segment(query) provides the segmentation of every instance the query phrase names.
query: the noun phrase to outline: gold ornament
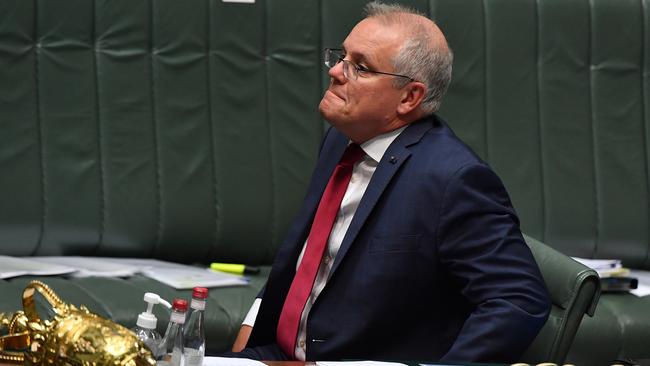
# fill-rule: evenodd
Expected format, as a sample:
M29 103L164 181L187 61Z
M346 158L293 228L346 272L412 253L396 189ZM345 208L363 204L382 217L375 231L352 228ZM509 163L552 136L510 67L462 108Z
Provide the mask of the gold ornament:
M9 317L0 312L0 329L7 327L8 334L0 337L0 362L24 363L29 366L59 365L82 366L155 366L155 361L149 349L129 330L118 324L92 313L83 305L78 308L71 304L66 304L45 284L39 281L31 281L24 290L22 299L24 311L19 311ZM51 305L55 314L53 319L41 320L35 309L34 296L37 290Z

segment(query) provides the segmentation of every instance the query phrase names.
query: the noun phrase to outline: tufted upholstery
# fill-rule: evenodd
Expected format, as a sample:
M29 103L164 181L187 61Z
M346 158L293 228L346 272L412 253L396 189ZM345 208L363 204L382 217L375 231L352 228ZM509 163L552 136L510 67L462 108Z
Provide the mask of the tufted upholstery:
M316 29L309 21L290 22L294 15L280 11L289 1L275 1L276 10L217 1L121 0L22 1L0 1L0 115L3 131L0 135L0 168L3 178L0 194L0 241L4 255L58 255L62 254L144 256L187 262L215 259L269 263L300 200L314 161L322 132L315 107L320 95L319 55ZM299 11L316 15L316 6L303 5Z

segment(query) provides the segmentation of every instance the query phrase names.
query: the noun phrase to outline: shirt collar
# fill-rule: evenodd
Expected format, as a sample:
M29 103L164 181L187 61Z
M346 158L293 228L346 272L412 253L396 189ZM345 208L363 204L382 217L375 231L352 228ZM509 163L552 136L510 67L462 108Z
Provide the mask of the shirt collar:
M402 127L397 129L377 136L361 144L360 146L365 153L376 162L378 163L381 159L388 148L391 144L407 126Z

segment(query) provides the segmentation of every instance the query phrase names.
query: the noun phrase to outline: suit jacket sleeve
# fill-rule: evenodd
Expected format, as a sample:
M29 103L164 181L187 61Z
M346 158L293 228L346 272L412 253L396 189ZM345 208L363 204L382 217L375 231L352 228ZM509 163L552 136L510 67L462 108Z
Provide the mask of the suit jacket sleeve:
M463 295L474 307L452 346L442 360L450 361L459 360L502 362L516 361L530 344L547 319L550 307L549 296L538 267L520 233L518 221L504 187L494 172L485 165L474 164L460 168L453 176L444 192L441 213L441 218L437 232L438 247L441 260Z

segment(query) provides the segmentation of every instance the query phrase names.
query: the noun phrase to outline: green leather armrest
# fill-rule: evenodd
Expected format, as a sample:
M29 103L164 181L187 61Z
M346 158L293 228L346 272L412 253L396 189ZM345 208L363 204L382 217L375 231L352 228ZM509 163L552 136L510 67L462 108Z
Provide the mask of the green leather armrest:
M579 263L539 241L524 234L525 239L538 263L552 300L552 309L549 318L537 337L524 355L523 361L535 363L544 362L552 362L563 364L584 314L593 316L600 294L599 277L595 271Z

